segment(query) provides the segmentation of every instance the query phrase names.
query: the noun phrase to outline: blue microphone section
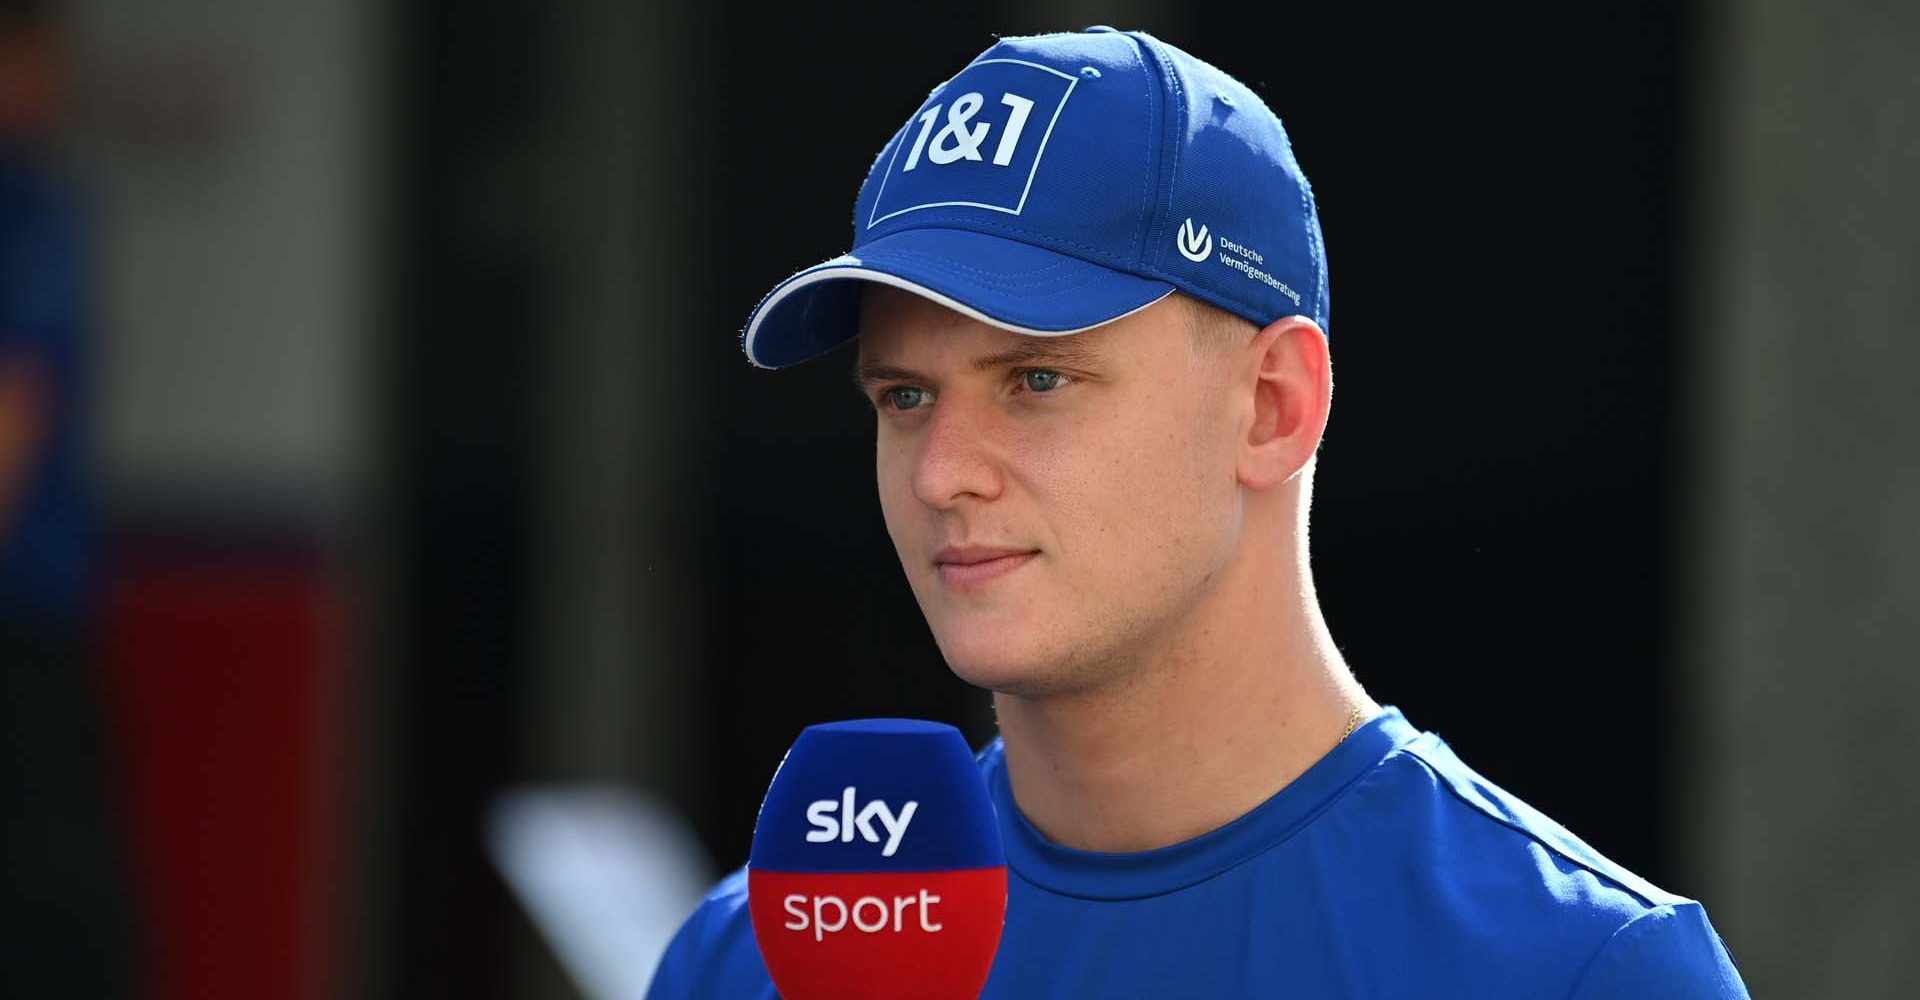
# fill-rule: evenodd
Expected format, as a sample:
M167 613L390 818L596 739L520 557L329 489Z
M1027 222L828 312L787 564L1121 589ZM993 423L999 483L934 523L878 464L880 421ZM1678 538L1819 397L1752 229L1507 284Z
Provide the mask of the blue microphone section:
M1005 859L994 810L973 752L960 732L950 725L914 719L862 719L813 725L802 731L774 776L757 821L750 857L753 869L786 872L925 872L1004 866Z

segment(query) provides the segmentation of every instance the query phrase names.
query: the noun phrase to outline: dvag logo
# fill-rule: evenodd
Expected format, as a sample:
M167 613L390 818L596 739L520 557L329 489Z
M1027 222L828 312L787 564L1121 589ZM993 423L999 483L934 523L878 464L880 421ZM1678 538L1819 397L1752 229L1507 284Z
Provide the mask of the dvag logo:
M926 208L968 206L1018 215L1022 211L1055 121L1064 109L1078 80L1074 76L1040 64L1011 59L990 59L976 62L934 93L895 138L888 168L866 223L870 227L900 214Z

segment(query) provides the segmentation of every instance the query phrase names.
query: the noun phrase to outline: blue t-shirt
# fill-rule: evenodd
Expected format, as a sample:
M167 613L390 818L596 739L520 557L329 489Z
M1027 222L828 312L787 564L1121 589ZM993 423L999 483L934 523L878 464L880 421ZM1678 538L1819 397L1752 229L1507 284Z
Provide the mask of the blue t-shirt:
M1051 843L1014 805L998 738L978 754L1006 841L1009 898L1004 934L983 998L990 1000L1098 1000L1255 997L1506 998L1746 998L1747 991L1699 902L1663 891L1602 856L1564 828L1468 768L1437 734L1416 730L1396 707L1388 706L1299 777L1252 811L1219 829L1170 847L1135 853L1092 853ZM679 930L654 978L648 1000L774 998L750 925L744 868L721 881Z

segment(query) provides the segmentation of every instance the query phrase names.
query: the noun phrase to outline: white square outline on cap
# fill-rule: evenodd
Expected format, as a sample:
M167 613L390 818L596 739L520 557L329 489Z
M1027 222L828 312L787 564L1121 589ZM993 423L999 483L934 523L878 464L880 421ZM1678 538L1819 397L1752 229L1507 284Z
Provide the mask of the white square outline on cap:
M900 150L896 141L894 155L890 160L879 191L875 194L874 203L866 228L870 229L881 221L913 211L937 207L975 207L1017 215L1022 213L1038 168L1055 124L1078 83L1077 77L1048 66L1024 60L1005 58L976 60L961 71L990 63L1009 63L1039 69L1067 80L1069 84L1048 124L1018 203L1014 208L968 201L951 201L920 204L897 210L876 218L872 214L877 211ZM918 117L917 113L895 137L902 136Z

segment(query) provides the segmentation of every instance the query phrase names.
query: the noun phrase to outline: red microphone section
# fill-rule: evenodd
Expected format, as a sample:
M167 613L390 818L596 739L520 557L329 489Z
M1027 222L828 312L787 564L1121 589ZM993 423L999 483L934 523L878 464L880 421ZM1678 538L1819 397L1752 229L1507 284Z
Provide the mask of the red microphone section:
M1006 873L1004 867L946 872L813 874L749 871L749 904L756 937L777 989L788 1000L835 997L851 1000L976 1000L984 987L1002 931L1006 902Z

